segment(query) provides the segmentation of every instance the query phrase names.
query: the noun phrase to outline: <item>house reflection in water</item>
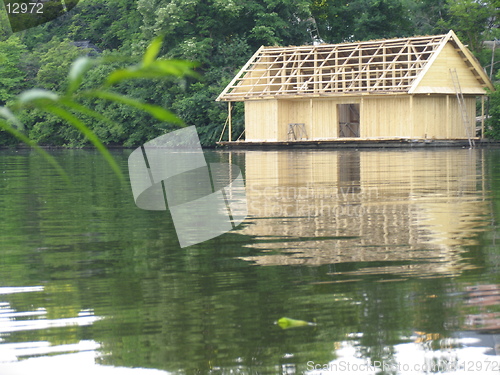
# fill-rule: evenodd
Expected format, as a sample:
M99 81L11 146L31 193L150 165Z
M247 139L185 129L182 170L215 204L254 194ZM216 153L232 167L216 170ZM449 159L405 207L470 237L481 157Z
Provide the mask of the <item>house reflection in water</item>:
M398 265L363 268L353 273L388 273L428 275L454 275L473 266L464 262L460 254L464 247L475 244L477 235L487 223L484 218L488 211L480 173L482 166L481 150L447 149L443 150L387 150L365 151L349 150L327 151L250 151L246 153L246 187L250 223L239 232L256 237L252 247L261 250L261 254L242 258L260 265L308 264L313 265L350 262L399 261Z

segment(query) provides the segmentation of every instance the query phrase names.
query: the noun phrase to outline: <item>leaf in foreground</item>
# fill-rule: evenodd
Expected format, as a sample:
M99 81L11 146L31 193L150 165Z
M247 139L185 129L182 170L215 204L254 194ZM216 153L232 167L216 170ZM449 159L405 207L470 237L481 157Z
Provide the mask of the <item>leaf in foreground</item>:
M71 113L64 109L59 107L53 106L48 106L42 109L46 111L55 115L68 122L86 136L89 141L96 147L103 156L110 166L121 180L124 181L123 173L118 165L107 149L93 132L78 118Z

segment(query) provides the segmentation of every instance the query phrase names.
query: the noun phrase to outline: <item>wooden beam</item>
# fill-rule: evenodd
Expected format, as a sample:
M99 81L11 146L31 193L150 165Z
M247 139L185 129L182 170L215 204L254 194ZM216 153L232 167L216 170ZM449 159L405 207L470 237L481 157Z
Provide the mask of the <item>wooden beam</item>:
M450 95L446 95L446 121L447 137L450 138L453 131L451 127L452 121L452 117L450 99Z
M216 99L216 101L220 101L233 86L240 77L240 75L244 72L246 72L248 67L255 61L260 54L261 52L264 48L264 46L261 46L248 61L240 70L235 76L233 79L222 92Z
M255 54L219 96L217 100L235 101L256 98L272 98L278 96L297 96L345 94L349 92L395 92L411 89L415 81L420 77L444 39L450 34L430 37L402 38L398 39L329 45L290 47L261 47L260 54Z
M228 102L228 129L229 127L228 134L228 141L231 142L232 140L232 103L230 102Z
M481 137L482 139L485 138L485 99L485 95L481 96Z

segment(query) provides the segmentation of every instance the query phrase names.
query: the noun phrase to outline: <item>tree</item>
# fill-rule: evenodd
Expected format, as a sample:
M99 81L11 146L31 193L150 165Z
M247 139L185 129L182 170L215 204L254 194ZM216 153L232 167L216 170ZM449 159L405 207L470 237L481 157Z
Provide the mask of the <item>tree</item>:
M136 46L144 44L147 39L164 34L165 43L161 52L168 57L199 62L197 70L204 78L201 82L187 80L183 88L173 84L162 92L152 87L148 88L150 95L147 99L157 102L165 101L165 105L174 109L186 122L197 126L202 144L213 145L218 138L227 115L226 107L213 101L238 70L261 45L279 45L312 43L307 27L311 19L310 0L258 0L243 2L220 0L138 0L138 8L143 20L143 41ZM234 124L242 123L241 113L235 111Z
M12 33L6 11L5 10L2 4L0 4L0 41L5 41Z
M332 43L338 43L348 41L364 40L405 36L413 34L414 27L411 21L409 12L402 0L356 0L350 1L334 0L330 1L326 0L312 0L311 9L318 26L320 36L324 41Z
M403 5L402 1L398 0L358 0L352 4L351 11L355 20L355 24L353 32L353 39L358 40L399 37L413 35L413 26L410 20L408 12Z
M88 50L82 49L75 46L67 39L61 40L55 37L48 43L46 44L40 50L35 52L34 54L39 62L40 66L36 75L36 82L38 87L42 87L50 90L61 91L67 82L60 77L66 77L69 71L72 62L80 56L88 54Z
M21 63L23 55L27 52L25 45L20 42L19 38L13 36L5 41L0 41L0 105L4 105L11 99L21 91L24 86L25 73L21 69Z
M81 90L85 75L96 63L88 57L81 57L74 62L68 75L67 85L62 93L44 89L32 89L22 92L16 100L8 106L0 106L0 128L15 136L20 140L36 148L54 166L64 175L56 161L23 133L24 127L19 118L19 113L26 109L34 109L48 114L68 123L97 148L108 162L118 176L123 179L122 172L102 142L89 127L85 122L85 119L97 120L113 125L114 121L110 119L104 114L98 112L82 103L85 98L100 99L122 104L148 113L159 121L171 123L181 126L185 124L179 118L169 111L157 105L150 104L119 93L112 89L118 84L132 80L170 77L197 76L192 70L193 64L185 61L172 61L157 58L161 47L162 39L157 37L149 46L139 64L113 70L100 85L89 90Z
M486 34L490 27L492 21L492 17L495 13L495 4L496 0L492 1L480 0L447 0L446 8L448 13L448 18L439 22L444 29L453 29L457 34L469 47L475 53L479 52L482 48L482 43L485 39Z
M258 0L243 2L215 0L138 0L138 8L143 17L143 37L147 40L158 35L165 35L165 51L169 51L184 43L195 44L203 50L213 46L214 42L235 36L244 37L254 49L264 45L302 44L311 41L306 26L311 15L309 8L309 0Z
M142 52L152 38L162 35L165 41L158 55L170 59L197 61L196 71L204 78L200 81L188 77L177 81L167 80L160 81L138 80L123 82L117 85L122 93L146 103L172 108L188 123L198 127L201 142L205 145L213 145L221 131L227 115L226 105L213 101L241 67L261 45L298 45L314 43L312 32L317 26L319 38L329 43L441 33L453 28L471 47L484 38L496 36L500 0L260 0L245 1L225 0L86 0L57 19L18 34L20 44L25 45L25 52L16 68L21 70L23 81L15 81L20 71L5 73L11 80L1 80L17 87L9 91L10 98L23 87L41 87L59 92L65 89L68 82L61 78L69 68L69 62L85 52L73 46L71 42L85 40L100 48L104 59L139 61ZM169 129L169 125L136 108L95 98L84 98L81 102L120 122L120 127L95 120L91 121L91 128L107 144L139 145ZM29 135L41 142L79 146L88 141L57 117L35 111L25 118ZM89 70L81 86L89 89L99 84L119 64L109 63ZM233 112L234 137L240 136L243 125L243 113L237 105ZM479 40L470 42L466 31L473 26L478 26ZM463 8L465 3L478 8L477 13ZM484 7L490 10L490 16L485 20ZM7 17L0 11L0 25L5 25L1 17ZM484 62L492 60L485 52Z
M486 137L494 139L500 139L500 84L498 81L495 85L495 91L489 93L489 108L488 113L489 117L486 122ZM497 80L500 80L500 72L498 72L496 76Z
M73 11L67 27L67 37L73 40L87 40L91 41L102 50L116 50L120 48L127 47L140 37L141 17L137 10L137 2L133 0L87 0L80 3L80 5Z
M447 18L447 0L407 0L405 3L405 7L410 14L410 18L414 28L414 34L419 35L427 35L440 34L449 30L444 30L442 25L439 25L440 20Z

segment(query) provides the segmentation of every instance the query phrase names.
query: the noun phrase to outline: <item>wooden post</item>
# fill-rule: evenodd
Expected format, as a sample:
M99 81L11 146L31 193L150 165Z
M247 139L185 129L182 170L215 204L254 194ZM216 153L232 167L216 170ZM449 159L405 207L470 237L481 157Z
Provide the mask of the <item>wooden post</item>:
M314 76L313 83L314 81L313 89L313 93L316 94L317 94L319 90L317 89L319 88L318 83L318 81L322 80L319 78L321 77L319 73L317 61L318 57L317 54L317 50L318 49L314 48L314 53L313 57L314 61L313 63L314 69L313 78Z
M485 97L483 94L481 97L481 139L485 138L484 137L484 133L485 117Z
M410 95L409 100L409 109L410 127L410 131L411 137L415 137L415 121L413 109L413 95Z
M232 140L232 106L230 100L228 103L228 122L229 128L228 141L231 142Z
M454 121L452 121L452 117L450 100L450 95L446 95L446 134L447 138L452 138L455 136L454 131L454 129L452 129L452 122L454 125Z
M309 126L310 130L307 136L308 136L307 139L314 139L315 130L314 127L315 126L313 122L314 122L313 112L314 114L313 107L313 99L310 99L309 108L309 115L310 124Z

